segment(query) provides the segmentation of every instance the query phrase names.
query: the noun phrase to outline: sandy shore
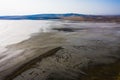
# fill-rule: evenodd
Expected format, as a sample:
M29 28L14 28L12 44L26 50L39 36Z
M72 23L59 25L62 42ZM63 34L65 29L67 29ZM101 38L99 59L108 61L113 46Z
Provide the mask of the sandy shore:
M103 28L98 27L98 28L83 29L76 31L76 29L72 28L68 29L60 28L58 30L63 31L61 32L54 32L40 33L36 34L29 39L13 45L8 46L7 49L9 49L3 53L6 54L13 54L13 55L2 59L5 60L6 58L6 62L1 62L0 67L0 80L80 80L81 77L91 73L88 70L84 72L84 69L88 69L89 68L92 70L90 67L93 66L93 67L97 65L108 65L116 63L116 61L119 61L120 57L120 27L106 27L108 28L101 27ZM55 30L57 30L58 29L56 27Z

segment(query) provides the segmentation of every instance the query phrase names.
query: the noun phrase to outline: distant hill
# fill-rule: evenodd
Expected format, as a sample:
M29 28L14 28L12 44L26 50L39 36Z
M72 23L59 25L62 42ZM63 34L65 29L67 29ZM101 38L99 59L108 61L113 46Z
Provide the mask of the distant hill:
M67 17L80 16L86 16L82 14L69 13L67 14L42 14L30 15L16 16L0 16L0 19L5 20L19 20L26 19L33 20L37 20L50 19L60 19L62 17Z
M120 22L120 15L110 15L112 16L108 15L103 15L105 16L101 15L103 16L99 15L87 15L81 14L71 13L67 13L65 14L41 14L29 15L15 16L0 16L0 20L41 20L56 19L70 20L77 21L87 21L102 22Z

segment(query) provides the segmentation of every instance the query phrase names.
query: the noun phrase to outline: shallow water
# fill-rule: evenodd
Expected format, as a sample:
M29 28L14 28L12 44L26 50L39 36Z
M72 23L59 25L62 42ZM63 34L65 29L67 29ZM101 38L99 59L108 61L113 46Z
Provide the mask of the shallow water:
M84 30L92 28L96 29L97 28L108 28L119 27L120 25L115 23L94 23L86 22L88 23L83 22L79 23L74 23L67 21L58 21L42 20L17 20L19 21L15 20L0 20L0 46L4 46L20 42L24 40L29 38L32 33L43 32L54 31L73 32L77 31ZM53 28L53 30L50 29Z
M90 28L94 29L92 28L96 29L95 31L100 31L98 30L97 29L100 28L110 28L117 27L117 29L120 25L120 24L112 23L94 23L86 22L88 23L83 22L77 23L73 23L69 21L58 21L42 20L17 20L19 21L15 20L0 20L0 46L4 46L20 42L24 40L29 38L32 33L43 32L55 31L70 32L74 32L83 30L92 29Z
M96 32L100 34L105 33L110 33L114 34L114 33L118 36L119 36L120 30L120 24L114 23L101 23L85 22L75 22L75 23L70 21L64 20L65 21L53 20L0 20L0 54L5 51L6 51L6 48L5 47L9 45L21 42L30 38L33 33L48 32L76 32L85 31Z
M45 32L46 32L48 25L49 27L49 22L51 21L35 21L25 20L19 21L15 20L17 21L13 20L3 20L5 21L0 21L0 46L4 46L20 42L21 41L29 38L32 33L35 33L40 31Z

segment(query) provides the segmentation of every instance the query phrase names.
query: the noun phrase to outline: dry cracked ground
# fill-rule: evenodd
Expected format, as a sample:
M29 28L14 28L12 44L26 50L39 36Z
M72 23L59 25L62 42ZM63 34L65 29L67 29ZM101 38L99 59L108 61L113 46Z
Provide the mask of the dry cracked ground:
M30 39L20 42L20 43L8 46L8 50L3 53L6 54L12 54L15 56L8 57L6 62L0 64L0 80L120 80L120 51L120 24L113 24L118 26L116 27L101 27L80 29L72 28L53 28L53 30L57 30L61 32L51 32L34 34Z

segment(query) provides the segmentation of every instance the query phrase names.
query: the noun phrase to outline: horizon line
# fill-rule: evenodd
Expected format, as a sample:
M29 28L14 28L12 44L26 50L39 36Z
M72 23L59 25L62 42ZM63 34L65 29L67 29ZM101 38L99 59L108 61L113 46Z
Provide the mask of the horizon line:
M45 15L50 14L77 14L86 15L90 15L93 16L91 15L95 16L93 15L98 16L120 16L120 14L90 14L82 13L78 13L72 12L74 13L70 12L66 13L67 12L63 13L37 13L25 14L16 14L4 15L0 15L1 16L23 16L32 15L36 15L47 14Z

